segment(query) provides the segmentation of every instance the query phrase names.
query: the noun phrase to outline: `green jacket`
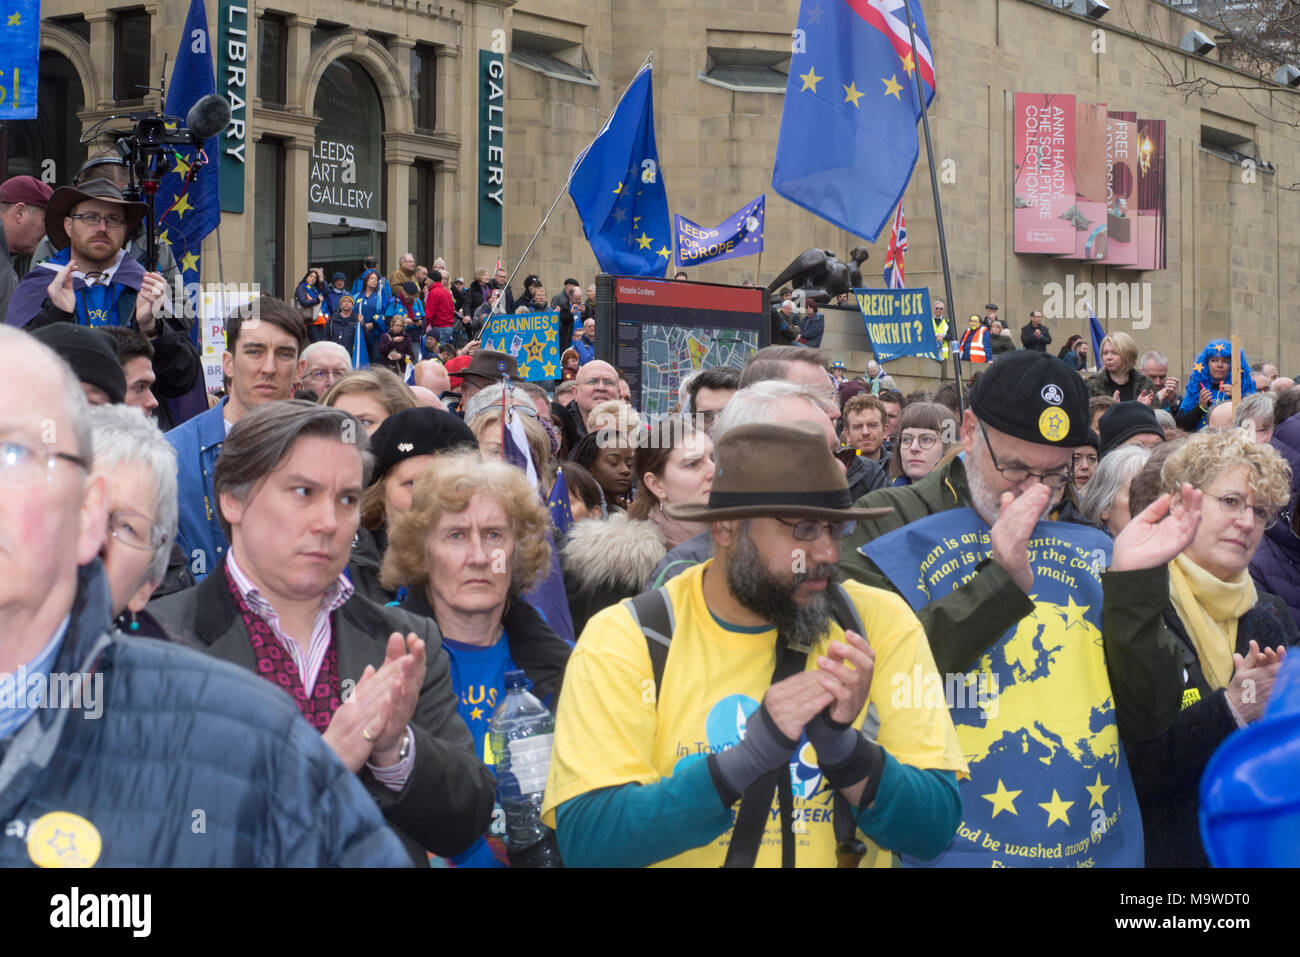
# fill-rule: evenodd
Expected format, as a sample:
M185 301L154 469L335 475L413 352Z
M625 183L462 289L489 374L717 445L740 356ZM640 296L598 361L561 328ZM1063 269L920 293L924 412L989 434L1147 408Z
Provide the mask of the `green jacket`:
M1089 373L1084 377L1091 397L1103 396L1108 398L1112 397L1118 387L1110 380L1108 373L1103 369L1096 373ZM1136 400L1145 392L1150 391L1155 393L1160 391L1149 378L1134 368L1129 371L1129 381L1124 388L1128 388L1129 384L1133 386L1132 400Z
M1103 637L1119 732L1125 741L1147 741L1160 737L1172 724L1182 703L1181 655L1172 636L1161 625L1159 610L1169 600L1168 568L1161 566L1150 570L1103 573ZM1033 603L991 556L976 566L977 575L950 594L921 608L917 615L927 635L939 674L964 674L1008 630L1033 611ZM843 543L839 568L843 577L881 588L898 591L876 565L857 550L867 542L937 512L969 506L968 486L961 457L910 486L881 488L859 499L857 507L893 507L893 514L873 521L859 521L853 534Z

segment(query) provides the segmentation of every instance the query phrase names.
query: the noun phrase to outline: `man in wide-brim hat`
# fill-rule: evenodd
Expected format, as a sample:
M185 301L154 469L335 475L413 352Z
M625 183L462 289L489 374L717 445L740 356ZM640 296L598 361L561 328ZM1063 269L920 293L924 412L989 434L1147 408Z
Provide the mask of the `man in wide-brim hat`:
M500 382L503 375L515 382L524 381L519 378L516 360L508 354L490 350L478 350L472 357L468 366L459 373L462 379L461 392L462 407L476 393L486 387Z
M590 620L569 661L560 702L542 818L555 829L568 866L836 866L837 855L888 863L891 852L933 857L947 847L962 814L955 777L967 770L943 701L899 700L895 678L939 681L923 632L904 602L886 591L834 581L841 540L857 521L882 517L879 509L853 508L844 471L829 451L824 431L805 423L736 425L718 439L714 482L706 505L664 507L673 519L710 523L715 555L657 589L603 610Z
M130 234L140 223L147 209L144 203L124 201L121 191L107 179L94 179L79 187L63 187L54 192L45 210L45 232L59 253L30 270L15 292L5 320L9 325L38 327L55 321L73 321L87 326L130 325L133 320L143 334L153 339L160 330L152 308L167 288L161 273L145 273L143 267L123 249Z

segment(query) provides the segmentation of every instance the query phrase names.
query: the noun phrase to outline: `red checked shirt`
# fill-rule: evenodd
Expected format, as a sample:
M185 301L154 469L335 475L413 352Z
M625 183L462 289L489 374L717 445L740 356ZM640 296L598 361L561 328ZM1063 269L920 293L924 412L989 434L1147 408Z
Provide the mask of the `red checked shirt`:
M283 631L278 614L273 607L260 593L257 586L240 568L232 548L227 554L227 569L236 587L251 610L269 626L276 639L293 661L301 677L306 695L310 698L332 640L332 614L353 596L354 586L343 573L327 590L317 612L304 658L303 646ZM406 758L390 768L379 768L367 762L366 766L378 781L394 791L402 791L413 768L415 760L415 740L409 724L406 729L410 743Z

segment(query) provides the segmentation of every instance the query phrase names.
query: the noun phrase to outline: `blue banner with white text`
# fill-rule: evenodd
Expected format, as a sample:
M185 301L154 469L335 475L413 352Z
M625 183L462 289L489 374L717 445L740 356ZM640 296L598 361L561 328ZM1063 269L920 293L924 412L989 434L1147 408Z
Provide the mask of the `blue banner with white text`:
M934 329L928 288L908 289L854 289L853 294L861 312L876 359L882 363L904 356L918 356L933 357L938 349Z

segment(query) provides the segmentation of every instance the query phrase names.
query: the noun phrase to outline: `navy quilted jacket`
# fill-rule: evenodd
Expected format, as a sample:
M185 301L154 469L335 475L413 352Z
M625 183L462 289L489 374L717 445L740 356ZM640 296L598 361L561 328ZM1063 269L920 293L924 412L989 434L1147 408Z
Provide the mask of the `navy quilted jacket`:
M1288 607L1294 620L1300 626L1300 539L1292 530L1292 519L1300 505L1300 416L1293 416L1277 426L1270 443L1292 467L1292 496L1290 504L1282 520L1265 532L1258 550L1250 566L1250 572L1258 587L1283 599Z
M92 823L103 842L96 866L408 866L410 861L366 790L301 717L290 699L263 680L225 662L173 644L126 637L110 630L109 591L99 560L81 568L71 620L52 673L93 673L92 682L102 680L94 709L42 709L11 737L0 742L0 866L31 866L26 837L34 822L51 811L69 811Z

